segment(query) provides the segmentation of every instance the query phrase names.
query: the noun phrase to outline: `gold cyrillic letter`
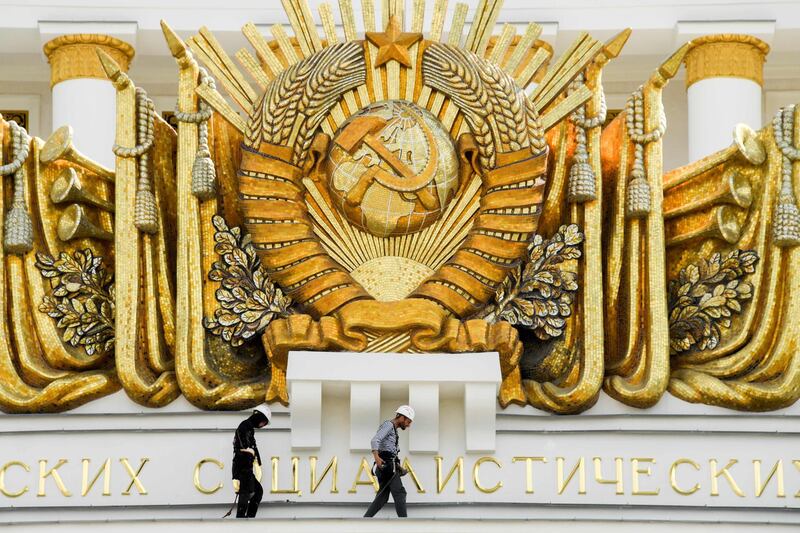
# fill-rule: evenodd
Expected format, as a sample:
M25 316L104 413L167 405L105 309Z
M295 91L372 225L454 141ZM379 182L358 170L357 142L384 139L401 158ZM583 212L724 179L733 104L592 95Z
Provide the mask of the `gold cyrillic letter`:
M562 494L576 473L577 471L579 474L579 486L578 495L586 495L586 487L585 464L584 457L581 457L566 479L564 479L564 457L557 457L557 483L558 495Z
M223 484L221 481L214 487L208 488L202 485L200 478L200 472L203 465L209 463L216 465L220 470L224 470L224 465L218 460L211 458L204 458L197 463L194 469L194 473L193 477L194 487L200 492L204 494L213 494L223 488Z
M498 481L494 486L487 488L483 487L480 482L479 473L480 466L485 462L490 462L496 465L499 469L503 467L500 462L493 457L487 456L478 459L475 463L473 469L473 483L478 490L484 493L493 493L500 489L503 485L502 481Z
M407 458L405 458L403 462L402 468L408 471L410 477L416 486L418 493L422 494L426 493L426 492L416 474L415 471Z
M46 478L51 475L62 494L67 497L72 496L71 492L66 488L57 470L59 468L68 462L66 459L60 459L56 465L49 470L46 469L47 465L47 460L39 460L39 483L37 495L38 497L42 497L46 496L45 487Z
M310 472L311 480L310 491L313 495L328 473L332 470L332 484L330 493L334 494L338 493L337 485L338 471L338 461L337 456L334 456L328 464L318 479L316 473L316 467L318 458L315 456L310 456L309 459L311 474Z
M657 489L654 491L641 491L639 487L639 475L643 474L648 476L651 475L650 465L643 469L638 467L640 462L644 463L655 464L655 459L651 458L631 458L632 474L632 495L658 495L661 489Z
M526 465L526 494L534 494L533 462L536 461L544 463L548 462L545 457L528 456L516 456L512 458L512 462L525 461Z
M279 479L278 472L279 462L280 458L274 455L271 459L272 467L272 480L271 493L276 494L301 494L299 487L299 457L295 456L291 457L292 467L293 485L292 489L279 489Z
M18 466L23 468L26 472L30 472L30 468L27 464L20 461L11 461L0 467L0 493L7 497L12 498L20 497L30 489L26 484L23 488L16 492L9 492L5 485L5 472L12 466Z
M376 493L379 489L379 485L377 479L372 474L371 467L366 458L362 457L361 462L351 489L349 489L348 493L355 494L359 485L372 485ZM368 480L361 480L362 472L367 474Z
M103 496L110 496L111 459L108 457L101 468L90 482L88 481L89 473L89 467L90 459L84 458L82 461L82 484L81 495L82 497L86 496L100 476L103 475Z
M595 481L601 484L616 484L616 489L615 493L618 495L624 495L623 474L623 458L619 457L615 457L615 479L606 480L602 476L602 459L599 457L594 457L593 460L594 465Z
M782 460L777 461L771 470L763 484L761 482L761 460L755 459L757 460L753 460L754 470L754 477L755 493L756 497L761 497L766 487L773 476L776 476L777 488L777 497L784 498L785 496Z
M457 493L462 495L465 491L464 487L463 464L463 457L459 456L457 460L447 475L446 478L442 479L442 463L443 457L435 455L437 480L437 492L442 493L446 485L457 470L458 474L458 484Z
M140 459L140 464L136 471L134 472L127 458L120 458L120 461L131 478L131 481L122 495L130 495L130 491L135 485L140 495L147 495L147 490L140 481L139 477L145 465L149 462L149 458L144 458Z
M717 459L710 459L711 475L711 496L719 496L718 478L722 475L726 478L735 494L740 497L745 497L745 495L739 487L728 470L739 461L735 459L731 459L725 467L721 470L717 470Z
M677 482L677 467L682 464L688 464L694 467L698 472L700 469L700 465L691 459L682 458L675 461L671 466L669 471L670 483L673 490L679 494L686 496L693 494L700 489L700 484L696 483L692 488L685 490L680 487Z

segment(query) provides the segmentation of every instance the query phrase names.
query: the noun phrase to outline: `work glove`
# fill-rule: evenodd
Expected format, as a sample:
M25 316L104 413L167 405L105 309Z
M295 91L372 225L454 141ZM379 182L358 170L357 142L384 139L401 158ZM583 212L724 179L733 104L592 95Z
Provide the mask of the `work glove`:
M240 480L236 479L233 479L232 482L234 490L235 493L238 494L240 489Z

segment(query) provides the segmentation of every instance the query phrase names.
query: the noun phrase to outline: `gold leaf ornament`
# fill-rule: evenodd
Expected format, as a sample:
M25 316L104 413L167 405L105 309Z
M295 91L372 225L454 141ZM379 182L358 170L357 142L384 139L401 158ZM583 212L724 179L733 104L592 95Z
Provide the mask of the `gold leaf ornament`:
M222 217L217 215L211 219L215 229L215 250L221 259L213 263L209 276L210 280L219 282L221 286L215 291L215 296L220 305L215 311L213 319L205 318L204 325L210 332L221 337L233 346L239 346L248 340L262 333L273 319L288 316L291 312L290 308L292 301L269 278L258 257L248 235L243 235L240 227L229 228Z
M86 354L107 353L114 349L114 313L115 301L113 275L105 268L102 257L95 257L90 249L83 249L70 255L63 251L57 260L45 253L38 253L36 265L43 277L49 279L51 284L51 294L43 297L39 309L56 321L56 326L62 330L62 341L74 347L82 347Z
M723 258L720 253L716 253L707 260L703 259L696 263L688 265L680 271L678 279L669 282L669 318L670 348L673 355L692 350L711 350L720 345L723 329L730 329L732 316L741 312L743 302L752 298L753 286L742 278L753 273L759 258L756 252L751 250L745 251L735 249Z
M578 287L576 269L571 268L569 262L580 258L581 252L579 247L583 240L583 235L576 224L561 226L554 236L547 240L537 233L529 246L527 261L512 271L497 290L494 303L481 315L489 322L502 320L533 331L537 338L544 341L562 336L567 319L572 314L572 306Z

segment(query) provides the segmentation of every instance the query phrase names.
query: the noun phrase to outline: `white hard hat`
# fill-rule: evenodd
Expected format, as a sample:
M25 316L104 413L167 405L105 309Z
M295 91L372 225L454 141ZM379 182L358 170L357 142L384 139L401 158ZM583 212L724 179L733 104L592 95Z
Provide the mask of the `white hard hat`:
M264 415L268 422L272 422L271 421L272 414L270 409L267 404L262 404L260 405L255 407L254 410L255 412L259 412Z
M397 408L396 413L404 416L410 420L414 421L413 420L415 416L415 411L411 406L407 405L403 405Z

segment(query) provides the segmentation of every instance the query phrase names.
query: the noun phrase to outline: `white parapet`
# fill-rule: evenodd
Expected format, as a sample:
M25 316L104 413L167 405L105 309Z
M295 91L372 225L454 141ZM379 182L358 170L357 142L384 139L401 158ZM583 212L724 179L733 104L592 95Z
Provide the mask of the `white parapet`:
M438 453L440 448L439 429L440 401L460 401L465 412L464 439L467 452L486 452L495 450L495 424L496 398L501 379L499 356L495 353L445 354L375 354L328 352L290 352L287 375L292 408L291 421L291 441L293 449L320 449L323 440L321 419L322 405L326 397L349 395L349 413L340 413L350 419L350 450L368 452L370 439L381 420L381 415L391 416L390 412L381 412L382 399L390 399L411 404L417 413L409 438L409 451L416 453Z
M620 404L602 392L595 406L578 415L554 415L526 406L495 407L495 449L491 452L467 452L464 428L483 424L472 411L465 417L466 389L443 376L439 383L396 383L360 381L316 381L319 385L294 384L295 393L321 399L321 448L293 449L291 436L307 407L273 405L273 423L255 433L262 460L264 499L258 521L237 528L307 531L517 531L536 529L567 531L707 531L713 524L722 523L726 531L759 531L777 524L796 531L800 505L800 404L771 413L746 413L684 402L667 394L653 409L638 409ZM126 531L198 531L226 528L218 519L228 510L234 497L231 486L232 432L251 412L200 411L182 397L161 410L134 404L122 391L68 412L31 415L0 415L0 530L81 531L97 530ZM371 522L360 518L375 495L368 442L379 421L391 415L396 406L427 394L439 388L438 451L411 451L411 436L430 433L421 422L434 423L418 404L416 421L409 431L400 432L401 458L413 473L403 478L412 518L405 522ZM346 368L323 368L312 358L298 357L296 363L337 380ZM403 361L408 355L369 355L363 372L378 372L386 358ZM364 428L358 450L350 450L351 418ZM484 368L474 359L464 359L464 365L480 371ZM388 505L379 516L392 517L395 509Z

